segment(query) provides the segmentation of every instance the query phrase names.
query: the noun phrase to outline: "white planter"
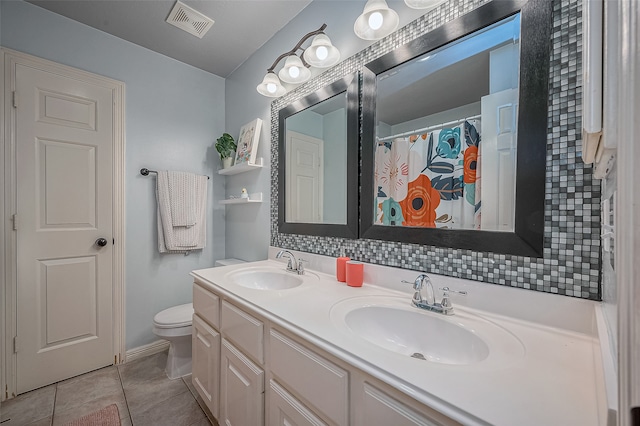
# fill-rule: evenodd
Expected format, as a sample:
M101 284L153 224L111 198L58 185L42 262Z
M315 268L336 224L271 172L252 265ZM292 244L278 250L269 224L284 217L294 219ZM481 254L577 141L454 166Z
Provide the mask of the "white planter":
M223 170L224 169L231 167L233 163L233 157L230 157L226 158L221 158Z

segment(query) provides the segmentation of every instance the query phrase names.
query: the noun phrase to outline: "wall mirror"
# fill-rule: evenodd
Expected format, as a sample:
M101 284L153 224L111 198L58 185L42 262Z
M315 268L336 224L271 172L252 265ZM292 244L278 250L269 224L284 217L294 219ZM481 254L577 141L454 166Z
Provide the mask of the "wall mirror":
M360 237L537 257L542 256L544 224L544 194L548 99L549 41L551 30L551 2L543 0L506 0L491 2L436 29L366 65L363 77L363 153Z
M358 234L358 90L358 74L352 74L321 89L284 108L279 111L279 137L278 210L279 232L287 233L357 238Z

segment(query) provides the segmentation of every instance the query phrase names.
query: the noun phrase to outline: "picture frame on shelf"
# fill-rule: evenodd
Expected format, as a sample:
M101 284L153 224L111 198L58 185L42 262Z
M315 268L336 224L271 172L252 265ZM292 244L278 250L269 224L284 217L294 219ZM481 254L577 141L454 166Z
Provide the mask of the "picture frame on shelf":
M256 159L258 146L260 135L262 120L257 118L249 123L248 123L241 127L238 139L237 140L237 147L235 161L235 165L245 163L254 164Z

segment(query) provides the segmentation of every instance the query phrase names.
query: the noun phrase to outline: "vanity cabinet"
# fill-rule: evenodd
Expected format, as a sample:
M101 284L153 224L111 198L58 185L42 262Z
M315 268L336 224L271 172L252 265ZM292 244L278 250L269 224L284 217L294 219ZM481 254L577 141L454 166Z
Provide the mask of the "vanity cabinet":
M299 335L272 322L251 309L199 285L197 281L194 287L193 384L220 424L235 426L303 426L307 425L360 426L384 425L405 426L446 426L458 424L432 409L365 373L356 367L319 348ZM196 297L202 298L197 304Z

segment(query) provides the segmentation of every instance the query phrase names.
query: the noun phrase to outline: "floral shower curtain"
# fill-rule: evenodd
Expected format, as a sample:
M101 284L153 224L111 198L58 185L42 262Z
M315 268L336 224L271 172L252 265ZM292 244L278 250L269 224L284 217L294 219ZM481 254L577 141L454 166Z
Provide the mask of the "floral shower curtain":
M377 191L376 224L398 226L451 228L460 229L480 229L481 216L479 151L480 147L480 120L469 120L454 128L444 128L435 131L379 143L376 150L375 178Z

